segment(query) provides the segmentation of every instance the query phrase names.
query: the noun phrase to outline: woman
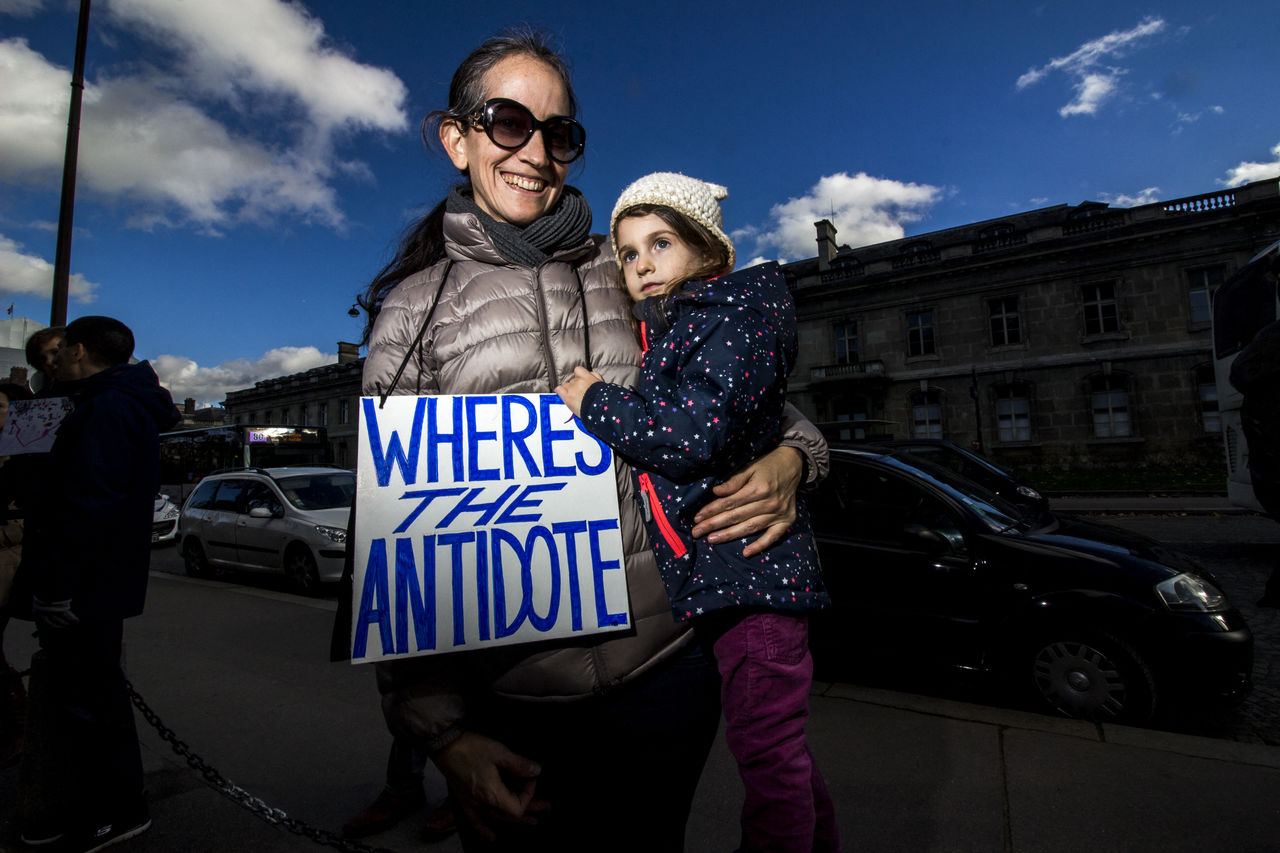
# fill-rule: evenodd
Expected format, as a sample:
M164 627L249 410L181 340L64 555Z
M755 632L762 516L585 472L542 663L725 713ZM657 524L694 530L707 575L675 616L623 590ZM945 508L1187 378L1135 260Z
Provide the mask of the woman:
M574 119L576 102L564 62L535 35L495 38L473 51L453 75L448 109L427 116L446 154L467 179L407 234L396 257L373 281L360 302L370 312L364 394L549 393L581 364L622 385L637 375L638 345L607 237L588 234L591 212L580 193L566 184L568 167L583 151L586 133ZM392 732L426 751L445 775L462 815L460 831L467 849L503 848L679 850L692 797L718 723L718 680L713 666L683 626L675 624L633 497L630 473L620 464L616 473L634 631L617 636L395 661L377 668L385 713ZM702 509L694 535L722 541L760 532L754 548L763 549L783 533L794 518L794 492L806 461L811 472L825 462L825 447L811 424L787 434L805 448L780 447L718 488L719 499Z

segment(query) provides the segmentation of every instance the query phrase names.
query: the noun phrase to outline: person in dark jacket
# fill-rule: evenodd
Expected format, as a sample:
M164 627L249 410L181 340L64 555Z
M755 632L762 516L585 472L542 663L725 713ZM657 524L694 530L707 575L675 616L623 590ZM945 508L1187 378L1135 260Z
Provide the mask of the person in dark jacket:
M712 646L721 676L727 745L737 760L746 793L742 814L742 850L839 850L832 800L804 739L813 664L808 649L806 614L829 604L806 508L799 502L796 519L783 538L756 554L749 539L715 545L692 536L696 512L714 496L713 488L743 464L778 445L788 376L798 348L793 304L777 263L732 273L735 249L723 230L719 200L727 195L725 188L675 173L652 173L624 190L611 217L614 246L639 325L644 351L640 379L631 387L613 384L582 367L557 392L588 429L632 464L639 497L676 618L693 624Z
M47 721L54 745L71 760L63 811L47 825L23 826L22 837L29 844L51 843L69 834L70 849L94 849L141 833L150 826L134 719L121 665L124 620L142 613L147 585L154 500L159 484L159 434L179 420L173 401L147 362L129 364L135 342L129 327L111 317L89 316L70 322L53 363L59 393L69 397L74 406L60 427L49 458L52 482L27 513L28 524L45 530L36 553L24 552L22 570L33 593L31 608L45 665L32 673L42 673L51 705Z
M1280 522L1280 394L1276 393L1280 385L1280 320L1276 320L1261 329L1239 353L1231 364L1229 382L1242 393L1241 424L1248 450L1248 466L1253 492L1267 515ZM1258 602L1259 606L1280 607L1280 564L1273 571ZM1273 286L1280 286L1280 254L1276 254L1265 276Z

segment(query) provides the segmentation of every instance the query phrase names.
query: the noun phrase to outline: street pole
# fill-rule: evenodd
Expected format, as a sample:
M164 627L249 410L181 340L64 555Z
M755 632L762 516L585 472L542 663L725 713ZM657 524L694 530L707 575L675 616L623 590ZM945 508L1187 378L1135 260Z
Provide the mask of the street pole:
M77 36L68 124L54 270L50 326L62 326L66 324L69 283L70 256L78 153L78 142L82 94L84 86L84 69L90 6L90 0L81 0Z

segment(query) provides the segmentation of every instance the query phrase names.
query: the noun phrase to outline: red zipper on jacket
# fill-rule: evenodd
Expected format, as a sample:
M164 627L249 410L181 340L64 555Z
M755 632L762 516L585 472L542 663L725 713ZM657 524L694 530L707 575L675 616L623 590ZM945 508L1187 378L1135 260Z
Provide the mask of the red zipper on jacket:
M687 553L687 549L683 541L676 532L665 514L657 497L656 490L648 473L640 473L637 478L642 492L648 501L655 521L663 537L677 558L682 557Z

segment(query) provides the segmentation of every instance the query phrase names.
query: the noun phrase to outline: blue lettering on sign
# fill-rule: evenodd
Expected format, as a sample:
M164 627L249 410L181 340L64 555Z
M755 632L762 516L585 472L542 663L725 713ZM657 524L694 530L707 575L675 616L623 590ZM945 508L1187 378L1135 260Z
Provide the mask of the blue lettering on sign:
M363 402L366 425L378 486L385 487L389 484L392 463L399 467L405 485L413 485L416 480L425 398L419 398L416 403L410 437L410 448L406 456L398 433L393 431L384 454L379 431L375 407L372 399L366 397Z
M376 625L382 656L436 649L438 572L436 549L447 549L452 595L453 647L465 646L467 642L467 602L475 602L477 642L500 640L519 632L526 622L540 634L553 630L559 621L564 587L568 587L570 630L576 632L583 630L582 594L579 572L580 537L586 533L595 605L595 620L598 627L627 625L627 613L610 613L605 596L604 572L621 569L621 561L602 557L600 534L619 528L617 519L555 523L551 528L535 524L522 542L515 534L500 528L422 536L422 567L420 572L411 536L395 538L394 576L388 562L387 539L372 539L353 630L352 659L366 658L370 628ZM545 551L546 580L537 586L548 594L545 613L538 612L534 600L534 564L539 548ZM475 592L468 592L468 567L474 569ZM508 588L508 579L519 578L518 590Z
M391 613L388 589L386 540L381 538L372 540L358 611L353 626L353 659L364 658L367 652L367 634L369 625L374 622L379 626L382 654L388 655L394 652L391 628Z
M506 394L502 399L503 403L502 415L504 475L507 480L516 478L513 452L518 451L528 474L534 477L541 477L534 459L529 449L527 440L536 430L538 424L537 413L532 404L524 397ZM513 428L512 407L518 407L524 410L526 417L525 427L517 430Z
M540 406L539 416L540 424L540 434L542 441L542 453L544 476L549 477L569 477L575 474L575 466L556 466L554 459L554 442L573 440L574 429L563 429L557 430L553 428L551 414L553 407L559 407L563 410L561 402L556 394L540 395Z
M516 632L528 616L532 591L531 581L527 568L527 555L518 538L507 531L496 528L493 532L493 553L492 557L493 577L493 601L495 621L494 632L496 638L508 637ZM516 561L520 568L521 591L519 607L511 618L507 619L507 599L503 556L502 558L503 545L514 553Z
M593 574L595 582L595 593L598 625L605 626L626 625L628 616L624 613L612 613L608 611L604 595L603 571L620 569L619 560L603 560L600 550L599 533L604 530L617 529L619 525L617 518L590 522L589 527L589 539Z
M464 566L462 547L466 543L475 541L476 536L475 532L441 534L438 538L439 544L451 546L451 558L453 593L454 646L464 645L466 641L464 620L465 606L463 579ZM487 595L484 601L479 602L482 608L480 624L486 626L485 631L487 636Z
M565 549L569 582L571 626L574 631L582 630L582 616L581 591L578 582L579 577L578 573L577 550L575 539L576 535L587 531L587 521L582 521L555 523L552 528L556 534L564 535L566 545Z
M463 481L463 436L457 431L463 429L463 398L459 396L452 397L452 422L456 431L447 433L441 432L438 425L438 408L439 398L433 396L427 398L429 419L427 444L428 454L428 482L439 482L438 456L437 449L439 445L450 445L452 468L454 481Z
M436 632L435 583L435 561L434 536L423 537L424 563L421 588L411 538L396 539L396 571L395 578L396 600L396 651L403 654L410 651L408 640L409 611L411 611L417 650L434 649Z
M476 522L477 527L488 525L490 521L499 508L503 505L508 497L520 488L516 485L510 485L495 501L487 502L477 502L476 498L486 490L482 487L474 488L468 491L449 513L442 518L438 527L445 528L449 527L462 512L476 512L480 513L479 517Z
M535 522L541 520L541 513L530 515L516 515L515 513L523 508L541 506L542 501L531 499L533 494L546 491L561 491L567 484L566 482L552 483L532 484L526 487L520 494L508 507L497 520L497 523L502 524L524 522Z
M499 435L494 431L482 431L478 429L477 408L482 405L497 405L497 396L468 396L466 400L468 461L468 480L473 482L499 479L500 473L498 468L487 469L481 468L479 463L481 450L481 441L496 441Z
M578 471L585 475L590 476L601 474L612 465L612 450L609 445L587 430L576 415L573 420L578 431L594 440L602 453L597 463L589 466L585 461L584 456L580 451L576 454L575 459Z

